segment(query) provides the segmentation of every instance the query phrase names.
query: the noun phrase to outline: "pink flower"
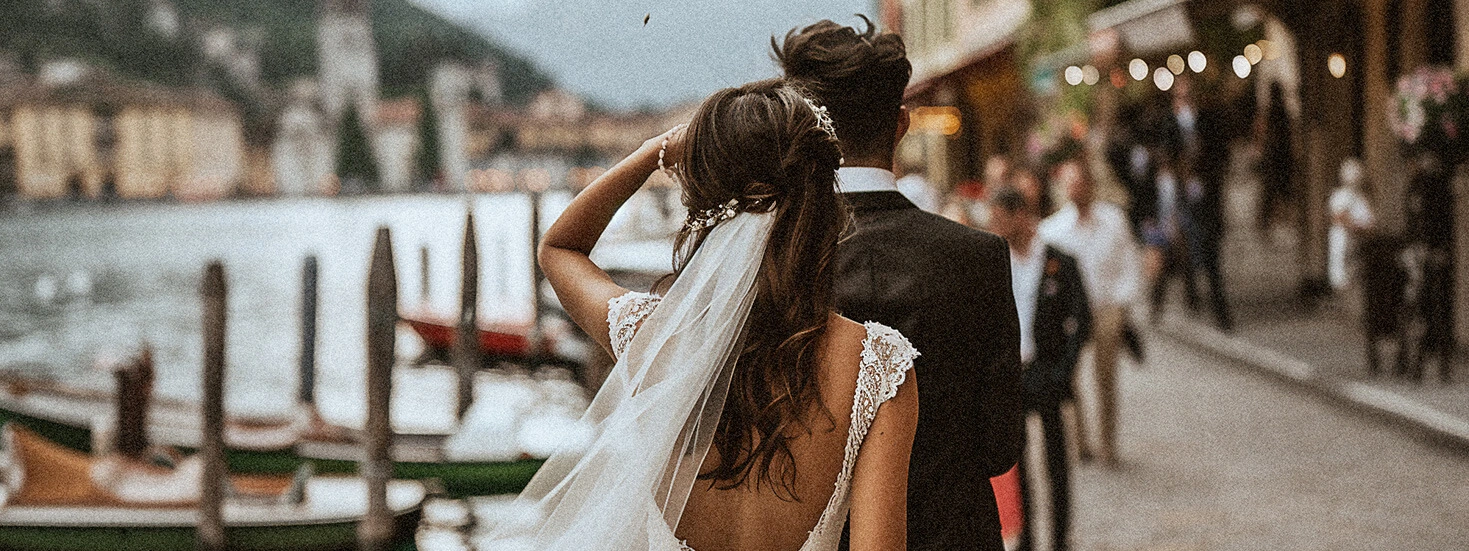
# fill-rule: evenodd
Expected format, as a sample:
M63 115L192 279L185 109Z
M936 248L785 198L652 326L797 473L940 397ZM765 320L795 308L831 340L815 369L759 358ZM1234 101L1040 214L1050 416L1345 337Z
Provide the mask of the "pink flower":
M1458 132L1457 127L1451 120L1444 120L1442 125L1445 135L1450 139L1458 139Z

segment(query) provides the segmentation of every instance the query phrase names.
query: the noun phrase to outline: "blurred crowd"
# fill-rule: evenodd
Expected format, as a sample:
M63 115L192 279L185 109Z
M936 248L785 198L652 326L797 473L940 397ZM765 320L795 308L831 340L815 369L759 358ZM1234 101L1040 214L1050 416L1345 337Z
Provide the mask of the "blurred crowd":
M1282 91L1270 89L1260 110L1256 108L1257 95L1247 89L1197 91L1183 77L1169 90L1122 102L1111 122L1067 124L1066 136L1047 147L1033 147L984 159L982 178L940 194L928 181L922 163L900 162L898 187L919 207L1004 237L1010 244L1013 288L1021 326L1026 410L1040 418L1041 438L1029 445L1042 447L1043 474L1028 473L1023 460L1019 476L1022 496L1036 495L1026 487L1045 479L1053 549L1065 549L1070 521L1067 442L1074 442L1083 461L1112 467L1119 463L1117 381L1119 358L1126 354L1141 364L1145 354L1141 323L1155 323L1174 297L1175 283L1182 279L1182 303L1192 315L1205 315L1220 331L1231 332L1234 326L1221 259L1226 221L1225 189L1240 153L1259 181L1253 229L1267 238L1299 216L1298 190L1291 176L1296 169ZM1341 166L1341 186L1330 196L1330 285L1344 291L1353 279L1353 244L1372 228L1375 219L1364 193L1361 162L1350 158ZM1085 404L1079 404L1074 387L1094 389ZM1030 549L1032 522L1027 521L1021 549ZM1028 517L1035 508L1029 499L1022 499ZM1085 356L1090 369L1077 370ZM1076 381L1079 372L1091 380Z

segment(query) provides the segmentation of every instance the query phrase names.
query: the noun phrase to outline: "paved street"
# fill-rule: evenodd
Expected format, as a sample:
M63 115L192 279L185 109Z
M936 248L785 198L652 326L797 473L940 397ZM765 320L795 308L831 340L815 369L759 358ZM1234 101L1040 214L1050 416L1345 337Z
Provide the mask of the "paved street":
M1076 473L1074 548L1086 551L1135 550L1293 550L1464 549L1469 543L1469 457L1420 441L1391 426L1328 403L1156 335L1150 341L1149 367L1139 368L1126 363L1122 375L1121 466L1115 470L1084 464Z

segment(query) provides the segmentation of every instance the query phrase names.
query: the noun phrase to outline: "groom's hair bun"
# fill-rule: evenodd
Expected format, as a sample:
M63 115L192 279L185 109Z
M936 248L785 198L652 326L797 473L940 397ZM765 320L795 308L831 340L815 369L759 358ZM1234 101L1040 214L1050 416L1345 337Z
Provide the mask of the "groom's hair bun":
M773 58L780 64L786 78L800 83L827 106L834 121L843 150L849 157L868 157L889 154L894 146L904 92L911 76L912 69L901 36L890 32L880 32L867 16L859 15L867 27L862 31L826 20L787 33L782 42L772 37Z

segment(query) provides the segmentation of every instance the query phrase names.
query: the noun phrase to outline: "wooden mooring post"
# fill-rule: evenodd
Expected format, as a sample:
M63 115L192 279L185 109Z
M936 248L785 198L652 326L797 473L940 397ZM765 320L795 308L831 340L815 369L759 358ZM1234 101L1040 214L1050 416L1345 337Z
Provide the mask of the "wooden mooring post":
M298 403L314 413L316 405L315 387L316 383L316 344L318 324L318 264L317 257L313 255L306 257L303 267L302 280L301 324L301 347L298 367L299 371L298 386Z
M532 189L530 193L531 213L530 234L531 280L531 328L529 338L531 365L532 369L547 351L542 349L543 335L541 317L542 312L541 295L541 282L544 276L541 270L537 256L541 238L540 234L542 193L539 189Z
M481 363L481 353L477 325L478 263L477 240L473 212L469 211L466 216L462 247L460 311L451 358L457 377L457 419L462 420L473 403L473 381Z
M428 245L422 245L419 250L420 270L420 296L422 309L426 312L431 301L430 283L431 277L430 251Z
M392 434L390 408L393 370L395 359L395 332L398 319L397 286L390 232L385 226L377 230L367 283L367 374L367 434L363 459L360 465L360 473L366 480L368 491L368 512L358 528L359 545L365 551L384 551L391 545L394 529L393 517L387 501L387 485L394 469L391 458Z
M145 345L137 357L115 367L113 373L117 384L116 407L116 423L112 449L120 455L135 460L143 460L150 445L148 438L148 415L151 403L154 374L151 349Z
M226 492L224 440L224 393L226 314L227 299L225 275L222 264L216 261L207 265L202 285L204 355L203 380L203 432L200 452L203 462L198 523L198 547L204 551L222 551L226 545L223 517L223 502Z

